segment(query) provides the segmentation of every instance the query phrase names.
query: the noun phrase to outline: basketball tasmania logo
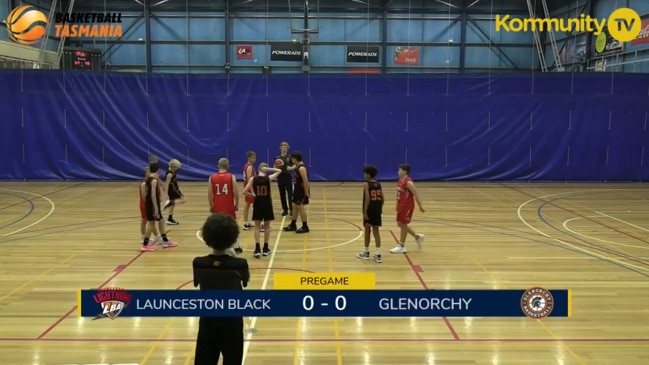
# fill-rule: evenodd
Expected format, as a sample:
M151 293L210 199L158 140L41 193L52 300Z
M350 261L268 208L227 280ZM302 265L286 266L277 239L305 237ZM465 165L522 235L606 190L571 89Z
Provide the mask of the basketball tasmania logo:
M93 299L100 306L100 312L93 320L105 318L109 318L113 320L118 317L123 310L129 305L132 299L132 295L128 294L125 289L117 288L106 288L104 289L99 289L97 294L93 295Z
M540 319L548 317L552 312L554 308L554 300L552 294L546 289L539 287L529 288L522 296L521 301L521 308L523 312L527 317L535 319Z
M20 6L11 11L6 20L6 26L11 40L19 44L32 45L38 42L46 33L48 23L48 19L46 15L33 6L27 5Z
M60 38L120 38L123 34L121 13L51 13L49 18L45 13L34 6L27 5L17 7L11 11L6 20L6 25L10 39L16 43L26 45L33 45L44 38L50 28L54 29L53 37Z

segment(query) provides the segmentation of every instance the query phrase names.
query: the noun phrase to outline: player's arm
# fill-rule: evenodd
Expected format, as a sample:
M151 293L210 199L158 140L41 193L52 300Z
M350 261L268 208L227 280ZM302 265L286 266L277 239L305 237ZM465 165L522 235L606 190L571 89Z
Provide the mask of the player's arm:
M243 194L245 195L249 194L252 196L254 196L254 192L252 190L253 181L254 177L250 177L252 178L249 178L244 188Z
M370 196L369 185L366 181L363 186L364 190L364 195L363 214L364 218L368 216L368 210L370 202Z
M270 181L271 181L278 177L282 172L282 170L277 168L273 168L267 167L269 168L265 168L265 172L274 172L270 175L268 175Z
M417 190L413 182L412 181L408 181L406 185L406 187L413 195L417 204L419 207L420 211L424 212L425 211L423 207Z
M210 212L213 211L213 193L211 175L208 179L208 203L210 208Z
M310 189L310 185L307 174L306 169L306 167L302 169L299 169L298 171L303 180L304 184L304 192L305 196L309 196Z
M248 285L250 278L250 274L249 267L246 259L240 259L242 262L240 273L242 285L244 288Z
M238 210L239 200L239 195L236 178L234 174L232 174L232 185L234 200L235 210Z
M253 167L249 165L245 171L244 176L244 186L248 181L246 178L247 176L249 180L252 176L253 178Z
M193 262L193 281L194 287L198 287L200 283L199 280L198 269L197 271L196 264L197 266L196 259Z
M156 192L160 191L157 189L159 189L158 180L154 179L151 182L151 190ZM154 212L157 213L159 208L157 199L150 199L152 200L153 208Z
M169 190L170 183L173 175L167 172L166 177L164 184L164 188L167 193Z

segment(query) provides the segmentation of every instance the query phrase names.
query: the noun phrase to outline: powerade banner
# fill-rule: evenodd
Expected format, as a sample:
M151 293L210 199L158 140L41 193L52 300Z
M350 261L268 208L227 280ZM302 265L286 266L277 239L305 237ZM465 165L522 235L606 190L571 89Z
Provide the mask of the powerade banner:
M283 43L271 43L271 61L288 61L303 62L303 52L301 44L285 42Z
M124 317L334 317L527 317L535 319L550 317L569 317L571 313L571 293L567 290L548 290L538 287L525 290L475 290L467 291L437 290L278 290L211 291L191 290L129 290L114 288L96 290L83 290L79 292L78 312L81 317L90 317L97 319Z
M379 46L347 46L347 62L354 63L379 63Z

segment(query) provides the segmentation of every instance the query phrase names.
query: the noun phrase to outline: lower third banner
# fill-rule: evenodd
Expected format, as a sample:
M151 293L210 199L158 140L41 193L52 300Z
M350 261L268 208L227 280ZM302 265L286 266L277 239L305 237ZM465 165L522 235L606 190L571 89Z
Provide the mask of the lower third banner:
M571 315L571 296L568 290L548 290L539 287L526 290L474 290L470 291L406 290L346 290L342 291L322 290L311 291L297 290L276 290L214 291L188 290L128 290L116 288L79 291L78 315L83 317L106 318L114 319L118 317L326 317L527 317L538 319L549 317L567 317Z

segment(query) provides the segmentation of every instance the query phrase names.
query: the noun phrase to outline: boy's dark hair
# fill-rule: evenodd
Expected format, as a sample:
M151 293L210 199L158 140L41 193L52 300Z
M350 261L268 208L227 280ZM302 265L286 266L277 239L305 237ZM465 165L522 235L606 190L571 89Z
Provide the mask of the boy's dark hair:
M409 164L401 164L399 167L399 168L408 174L410 174L411 168Z
M368 165L370 166L366 166L363 170L364 173L368 174L371 178L375 178L378 173L378 169L374 166Z
M290 157L295 159L299 162L302 162L303 160L302 153L298 151L296 151L291 153Z
M207 246L208 246L216 250L223 251L229 248L237 241L240 231L236 220L229 215L221 213L216 213L208 217L202 228L202 236Z
M159 168L159 166L158 162L152 162L154 163L150 163L149 167L149 171L150 173L154 173L158 172Z

